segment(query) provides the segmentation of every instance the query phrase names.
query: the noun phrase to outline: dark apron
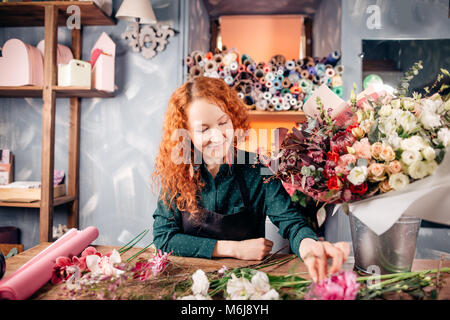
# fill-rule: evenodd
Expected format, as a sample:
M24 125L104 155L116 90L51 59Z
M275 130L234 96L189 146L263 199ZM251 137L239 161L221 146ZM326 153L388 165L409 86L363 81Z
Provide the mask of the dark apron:
M244 191L245 185L243 181L242 172L239 170L235 176L237 179L239 189L244 205L238 212L229 214L223 214L208 210L204 208L200 208L201 214L199 221L190 220L190 213L186 211L181 211L181 217L182 231L186 234L219 240L234 240L238 241L242 240L258 238L265 236L265 222L263 218L258 216L252 212L249 202L249 198ZM239 168L236 164L235 168Z

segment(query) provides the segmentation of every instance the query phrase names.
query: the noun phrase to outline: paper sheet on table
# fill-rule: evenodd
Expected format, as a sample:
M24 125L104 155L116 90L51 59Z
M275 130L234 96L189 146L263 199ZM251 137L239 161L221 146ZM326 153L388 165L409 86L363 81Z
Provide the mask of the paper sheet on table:
M450 150L447 150L446 156L438 167L433 175L417 181L409 185L402 190L389 192L375 197L348 204L350 212L365 224L378 235L380 235L388 230L402 215L420 218L429 221L442 224L450 225ZM333 214L338 210L341 205L337 205L334 210Z
M98 229L92 226L80 231L76 231L76 234L72 233L59 242L55 242L53 246L40 254L34 259L8 277L0 281L0 299L19 300L23 300L28 298L35 292L48 282L51 278L54 264L57 258L61 256L79 255L86 247L98 237Z

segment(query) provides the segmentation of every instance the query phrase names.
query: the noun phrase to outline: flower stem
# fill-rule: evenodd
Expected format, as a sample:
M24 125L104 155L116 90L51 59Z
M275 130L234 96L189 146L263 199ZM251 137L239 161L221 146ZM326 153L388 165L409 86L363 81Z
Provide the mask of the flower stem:
M146 235L149 230L147 229L141 232L141 233L131 240L126 244L119 249L118 252L121 254L129 250L130 249Z

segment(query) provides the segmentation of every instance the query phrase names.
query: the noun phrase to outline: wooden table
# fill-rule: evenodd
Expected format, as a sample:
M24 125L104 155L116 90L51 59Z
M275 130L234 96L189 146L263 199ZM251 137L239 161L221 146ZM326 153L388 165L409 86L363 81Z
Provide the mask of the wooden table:
M231 258L209 259L204 259L172 256L170 260L186 268L186 273L189 269L193 272L198 269L202 269L206 272L211 271L216 271L225 265L229 270L238 267L249 266L259 261L245 261ZM36 246L8 259L5 278L52 243L44 242ZM285 275L294 272L307 272L306 266L298 259L294 259L285 264L268 267L260 270L273 275ZM31 299L44 300L54 300L59 298L59 293L62 287L59 285L55 286L48 283L31 297ZM435 260L415 259L411 271L417 271L429 269L437 269L441 261ZM438 299L445 300L450 300L450 274L446 273L444 276L444 286L439 292ZM119 248L119 247L96 245L96 249L103 254ZM138 252L141 248L132 248L121 256L123 261L134 254ZM353 270L354 266L353 259L351 256L343 266L343 270ZM151 253L144 252L138 257L147 258L151 257ZM450 261L447 260L442 262L442 267L450 267ZM306 273L301 275L303 278L310 279L309 275ZM277 258L282 257L288 255L277 255Z

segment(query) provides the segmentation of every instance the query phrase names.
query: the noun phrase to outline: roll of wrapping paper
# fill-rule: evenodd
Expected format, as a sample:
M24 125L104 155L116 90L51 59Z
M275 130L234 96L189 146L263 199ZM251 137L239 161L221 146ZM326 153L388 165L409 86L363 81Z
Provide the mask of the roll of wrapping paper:
M281 104L277 104L274 106L274 110L276 111L280 111L283 110Z
M281 95L283 96L287 94L290 94L290 92L289 88L283 88L281 91Z
M209 52L205 54L205 59L210 60L214 59L213 58L213 53L211 52Z
M278 70L277 66L273 65L270 70L271 70L272 73L276 74Z
M283 88L289 88L291 86L291 82L288 78L284 78L281 84Z
M191 56L187 56L185 59L185 63L188 67L192 67L194 64L195 63L194 60Z
M278 90L280 90L282 88L281 81L277 79L276 78L273 82L273 87L277 89Z
M304 60L302 59L298 59L296 60L296 64L298 67L302 67L304 64Z
M190 75L194 77L199 76L203 74L203 69L200 67L196 65L195 65L189 69L191 70L189 71Z
M259 82L263 85L267 84L266 83L266 81L265 77L263 77L259 79Z
M270 100L272 98L272 94L271 93L266 91L265 93L264 91L263 98L266 100Z
M210 60L205 63L205 67L204 68L205 72L210 72L217 71L217 66L215 62L211 60Z
M64 236L54 243L35 259L31 261L6 278L0 281L0 299L19 300L24 300L28 298L35 292L47 283L51 279L54 264L57 258L63 256L77 256L98 237L98 229L92 226L81 231L77 231L64 238Z
M254 72L255 74L256 69L256 65L254 64L249 64L247 67L246 71L253 74Z
M223 56L221 54L217 54L215 55L214 55L213 59L216 63L216 64L220 65L223 61Z
M271 88L273 86L273 82L271 81L266 81L265 85L267 88Z
M290 105L293 107L295 107L297 104L297 100L295 98L291 98L289 101Z
M261 69L257 69L255 72L255 76L256 78L260 78L264 77L264 71Z
M300 87L296 85L294 87L293 85L290 89L290 92L293 94L300 94L302 91L301 87Z
M253 84L253 88L258 91L260 91L262 88L262 84L258 82L257 82Z
M239 68L239 63L238 65L237 61L232 62L230 65L229 65L231 73L231 74L235 74L237 73Z
M308 79L310 74L309 74L308 70L302 70L301 73L301 78L304 79Z
M288 89L288 93L287 91L284 95L282 91L282 94L283 98L284 98L288 101L292 99L293 97L293 96L289 91Z
M229 75L225 77L224 80L227 85L232 86L234 82L234 78L230 75Z
M335 66L338 61L339 61L341 57L339 52L337 51L333 51L335 52L330 53L325 63L326 64L331 64L329 65Z
M267 73L266 72L265 78L267 81L271 81L275 80L275 75L271 72Z
M282 110L283 110L287 111L291 109L291 106L289 102L285 103L284 102L281 106Z
M274 111L274 107L275 109L274 105L269 103L267 106L267 110L270 111Z
M333 87L332 90L335 94L341 98L342 98L344 93L344 89L343 86L335 86L337 87Z
M325 76L329 78L332 78L335 74L335 70L332 68L327 68L325 72Z
M333 76L331 80L331 83L333 87L340 86L344 85L343 84L342 78L341 76L337 74L338 75Z
M296 64L294 60L290 60L288 61L287 61L285 65L287 70L294 70L294 69L296 66Z
M270 72L271 72L271 66L267 64L263 67L263 70L265 74L266 74Z

